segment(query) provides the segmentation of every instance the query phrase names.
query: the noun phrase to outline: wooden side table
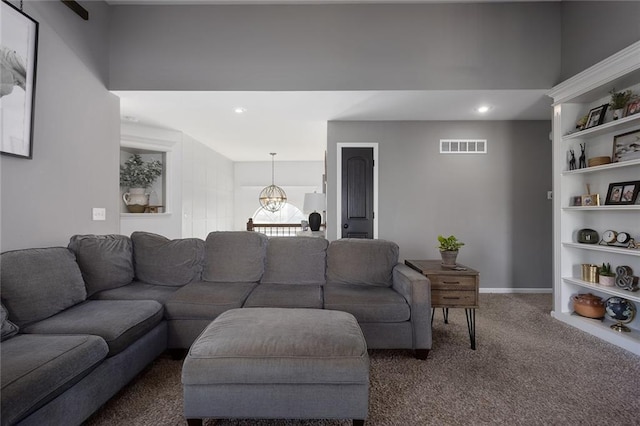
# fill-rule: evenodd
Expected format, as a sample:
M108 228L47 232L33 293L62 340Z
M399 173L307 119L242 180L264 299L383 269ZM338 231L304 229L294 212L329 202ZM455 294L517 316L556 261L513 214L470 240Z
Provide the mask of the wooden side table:
M441 260L405 260L405 264L429 278L431 282L432 322L436 308L443 308L444 322L448 324L448 308L465 308L465 312L471 345L471 349L476 350L475 327L475 310L479 307L478 303L479 281L479 272L460 264L455 269L443 267Z

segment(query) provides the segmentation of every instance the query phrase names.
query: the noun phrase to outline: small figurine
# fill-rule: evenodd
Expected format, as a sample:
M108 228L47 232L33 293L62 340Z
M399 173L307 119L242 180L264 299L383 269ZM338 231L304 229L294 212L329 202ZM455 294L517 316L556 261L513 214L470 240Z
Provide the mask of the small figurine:
M581 155L579 159L579 167L580 169L588 167L586 165L586 153L585 155L586 144L580 144L581 151Z
M575 170L576 168L576 163L575 154L573 149L570 149L569 154L570 159L569 162L569 170Z

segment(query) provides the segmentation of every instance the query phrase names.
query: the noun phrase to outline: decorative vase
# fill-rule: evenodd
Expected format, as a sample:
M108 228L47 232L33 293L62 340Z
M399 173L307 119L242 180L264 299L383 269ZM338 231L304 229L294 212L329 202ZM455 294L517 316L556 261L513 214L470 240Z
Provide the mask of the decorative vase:
M456 261L458 253L458 250L449 250L445 251L440 251L442 259L442 265L446 267L455 267L456 265Z
M605 309L608 316L616 322L616 324L609 326L614 330L620 332L630 332L631 330L624 325L630 322L634 319L636 312L635 307L631 301L614 295L605 301Z
M149 194L145 192L145 188L130 188L129 191L123 194L123 200L127 208L130 213L143 213L148 205L148 198Z
M624 108L618 108L620 109L615 109L613 112L613 120L616 120L620 118L623 118L624 112Z
M599 284L603 286L612 287L616 286L615 285L615 276L599 275Z
M605 314L605 307L601 298L590 293L584 294L573 295L571 298L574 307L574 311L578 314L585 317L597 319L603 318Z

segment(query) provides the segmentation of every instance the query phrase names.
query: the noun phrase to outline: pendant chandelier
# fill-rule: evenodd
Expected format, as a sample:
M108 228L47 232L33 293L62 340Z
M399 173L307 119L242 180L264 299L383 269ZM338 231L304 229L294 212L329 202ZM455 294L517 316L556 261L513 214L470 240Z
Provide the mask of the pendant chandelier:
M272 157L272 184L266 187L260 192L259 199L260 205L266 210L272 212L279 211L287 201L287 197L285 191L274 184L274 158L277 153L269 153Z

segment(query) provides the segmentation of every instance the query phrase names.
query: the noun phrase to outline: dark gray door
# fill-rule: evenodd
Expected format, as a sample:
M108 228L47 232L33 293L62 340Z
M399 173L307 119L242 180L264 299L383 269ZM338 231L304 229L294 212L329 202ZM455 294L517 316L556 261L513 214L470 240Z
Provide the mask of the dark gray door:
M374 165L373 156L373 148L342 148L342 186L341 191L342 215L342 238L373 238L373 221L374 217L373 206L373 169Z

